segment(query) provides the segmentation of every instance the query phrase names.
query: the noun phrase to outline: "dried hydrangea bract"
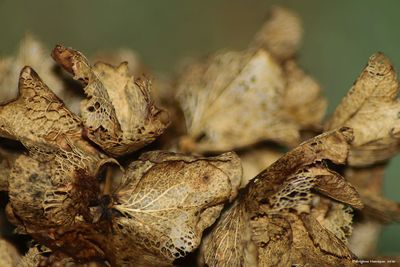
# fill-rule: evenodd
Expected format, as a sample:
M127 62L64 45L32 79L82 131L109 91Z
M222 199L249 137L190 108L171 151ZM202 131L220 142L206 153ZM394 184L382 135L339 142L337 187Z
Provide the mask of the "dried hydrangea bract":
M322 95L320 86L299 68L294 61L288 60L296 51L301 34L301 28L296 19L292 19L289 11L277 9L271 19L256 37L255 41L247 50L239 52L232 51L216 53L205 61L192 64L185 69L178 80L176 97L183 111L186 123L187 133L181 140L181 148L188 151L205 152L224 151L246 147L261 141L271 141L291 147L296 146L301 140L300 131L306 129L319 129L326 107L326 100ZM289 21L298 36L293 39L285 32L279 31L287 26L279 24L284 21ZM273 43L276 39L277 45Z
M348 144L352 139L352 131L348 128L342 128L337 131L329 132L311 139L283 156L264 171L251 180L245 191L221 218L206 239L203 249L204 262L209 266L289 266L293 264L313 264L317 266L354 266L352 259L355 257L342 241L344 232L328 230L329 226L325 227L312 215L314 188L320 193L347 205L359 208L363 207L358 194L353 187L337 174L330 171L323 162L328 160L338 164L344 164L349 150ZM348 214L343 210L339 212L339 217ZM337 190L342 191L347 194L338 194Z
M122 62L117 68L101 62L91 66L86 58L78 51L58 45L54 49L52 55L55 60L69 72L73 74L75 79L80 80L85 86L84 91L88 98L81 103L81 113L82 119L87 130L87 135L89 139L98 145L109 154L115 156L119 156L137 150L152 141L158 136L163 133L165 129L169 124L169 117L166 111L158 108L154 105L150 96L150 81L143 79L135 79L129 74L127 64Z
M399 152L400 144L400 104L397 98L398 94L399 86L396 73L388 58L381 53L376 53L370 57L367 65L350 90L348 94L342 101L326 125L326 129L332 129L343 126L351 127L354 131L354 140L352 144L348 161L349 165L354 166L366 166L385 161L389 159Z
M116 256L118 266L129 266L133 262L138 266L171 266L174 260L183 257L192 252L199 246L203 231L215 222L226 202L235 198L239 187L242 175L240 160L234 153L226 153L219 156L209 158L188 156L169 152L154 151L143 154L140 158L129 166L122 184L115 193L115 199L112 209L121 215L113 217L114 230L113 243L117 251Z

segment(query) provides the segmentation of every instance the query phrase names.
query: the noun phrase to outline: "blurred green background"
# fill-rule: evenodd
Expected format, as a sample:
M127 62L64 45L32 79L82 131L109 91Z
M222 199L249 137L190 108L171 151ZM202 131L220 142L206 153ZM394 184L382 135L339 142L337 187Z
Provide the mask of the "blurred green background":
M248 1L230 0L205 0L201 1L163 0L136 1L131 0L61 1L48 0L34 1L0 0L0 56L16 52L20 40L26 31L33 33L50 48L59 43L73 47L88 55L98 50L110 50L121 47L134 49L139 55L142 62L156 72L172 73L181 59L188 57L199 57L223 48L244 49L267 16L270 5L280 5L288 7L297 12L303 20L305 32L303 46L299 54L301 65L320 82L330 102L328 112L332 112L358 75L372 53L382 51L391 59L396 69L400 70L400 22L399 17L400 1L344 0L329 1L325 0L283 0L279 1L257 0ZM391 161L386 174L384 189L385 195L400 202L400 180L397 176L400 172L400 156ZM384 229L379 244L379 251L388 255L400 253L400 225L391 225Z

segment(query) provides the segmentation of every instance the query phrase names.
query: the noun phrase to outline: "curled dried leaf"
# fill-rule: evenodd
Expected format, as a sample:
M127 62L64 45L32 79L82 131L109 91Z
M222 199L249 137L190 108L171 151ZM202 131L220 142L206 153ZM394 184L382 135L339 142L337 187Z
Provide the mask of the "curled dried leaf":
M344 126L351 127L354 131L354 141L352 142L348 162L352 166L367 166L376 163L386 161L395 155L400 150L400 129L399 125L400 104L398 98L398 82L396 73L388 58L381 53L376 53L370 57L367 65L350 90L348 94L342 101L326 125L326 129L333 129Z
M37 160L44 162L54 161L58 164L57 171L52 175L52 179L59 182L74 176L71 172L81 169L85 170L89 175L94 175L105 162L110 161L109 158L95 149L86 141L82 137L83 128L80 118L68 110L63 103L43 82L39 77L34 70L29 67L25 67L21 72L19 83L19 95L17 99L0 107L0 136L20 141L29 151L31 156Z
M320 162L327 160L340 164L345 162L349 147L349 143L352 139L352 131L348 128L343 128L337 131L328 132L305 142L278 160L251 181L244 192L233 206L227 210L206 239L202 252L203 259L208 266L228 266L224 262L227 258L232 266L287 266L293 264L307 264L314 263L318 266L354 266L353 260L354 256L342 240L350 231L345 211L341 210L325 221L325 226L321 225L315 217L325 213L320 209L317 213L313 205L315 194L312 188L319 188L320 192L345 203L357 207L362 205L356 191L337 174L329 170L326 165ZM335 229L328 223L339 219L343 219L341 223L343 228ZM340 190L346 191L342 193L334 192Z
M242 173L239 158L233 153L226 153L216 157L207 158L195 157L161 151L145 153L135 162L130 165L126 173L123 183L116 193L112 209L121 215L113 217L114 230L113 243L116 248L116 258L118 266L128 266L131 262L135 262L136 266L160 266L171 265L174 260L183 257L194 250L199 246L203 231L216 221L225 202L235 197L240 183Z
M65 69L74 75L74 79L79 80L85 85L84 91L87 97L81 104L81 114L84 124L87 129L87 135L89 139L98 145L108 153L115 156L119 156L136 150L151 142L157 137L162 134L169 124L169 117L167 112L156 107L150 97L150 92L151 82L145 79L135 79L129 73L127 63L121 63L117 68L101 62L91 66L86 58L78 51L58 45L54 49L52 55L55 60Z

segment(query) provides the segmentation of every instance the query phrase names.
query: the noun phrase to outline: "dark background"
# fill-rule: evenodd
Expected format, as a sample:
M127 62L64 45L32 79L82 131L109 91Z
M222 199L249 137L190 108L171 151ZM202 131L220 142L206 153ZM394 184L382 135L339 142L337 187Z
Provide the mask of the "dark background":
M151 0L147 1L129 0L98 0L94 1L60 0L21 1L17 0L0 0L0 57L16 52L20 40L26 32L32 32L50 48L59 43L76 48L89 56L99 50L110 50L121 47L134 49L139 55L142 62L155 72L172 73L181 59L188 57L199 57L223 48L244 49L266 17L271 5L281 5L291 8L301 16L305 30L305 36L300 55L300 64L320 82L329 101L328 113L331 113L357 77L372 53L382 51L391 59L396 69L400 69L400 24L399 19L400 1L344 0L329 1L325 0L284 0L280 1L256 0L217 0L188 1L180 0ZM400 201L400 156L391 161L387 170L384 191L387 197ZM378 247L382 254L400 254L400 225L391 225L384 229Z

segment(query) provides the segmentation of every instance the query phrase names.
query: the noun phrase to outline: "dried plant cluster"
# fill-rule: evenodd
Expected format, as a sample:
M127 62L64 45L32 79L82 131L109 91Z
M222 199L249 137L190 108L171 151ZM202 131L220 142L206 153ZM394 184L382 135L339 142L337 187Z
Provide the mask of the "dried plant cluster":
M3 236L0 240L0 266L230 266L356 266L358 259L374 255L376 240L382 224L400 221L400 205L381 196L381 186L385 165L400 149L400 105L397 99L399 86L396 74L389 60L381 52L372 55L346 97L327 120L323 121L327 102L318 83L297 64L296 57L303 33L298 16L285 9L276 7L270 17L246 50L218 52L204 60L187 65L175 81L152 84L146 77L137 78L142 68L133 53L126 51L98 56L114 62L126 57L135 68L129 70L127 61L115 66L101 61L94 64L78 51L57 44L50 55L31 35L26 37L17 56L0 60L0 98L8 101L0 106L0 189L9 195L5 211L7 218L15 227L16 234L28 235L32 240L24 256Z

